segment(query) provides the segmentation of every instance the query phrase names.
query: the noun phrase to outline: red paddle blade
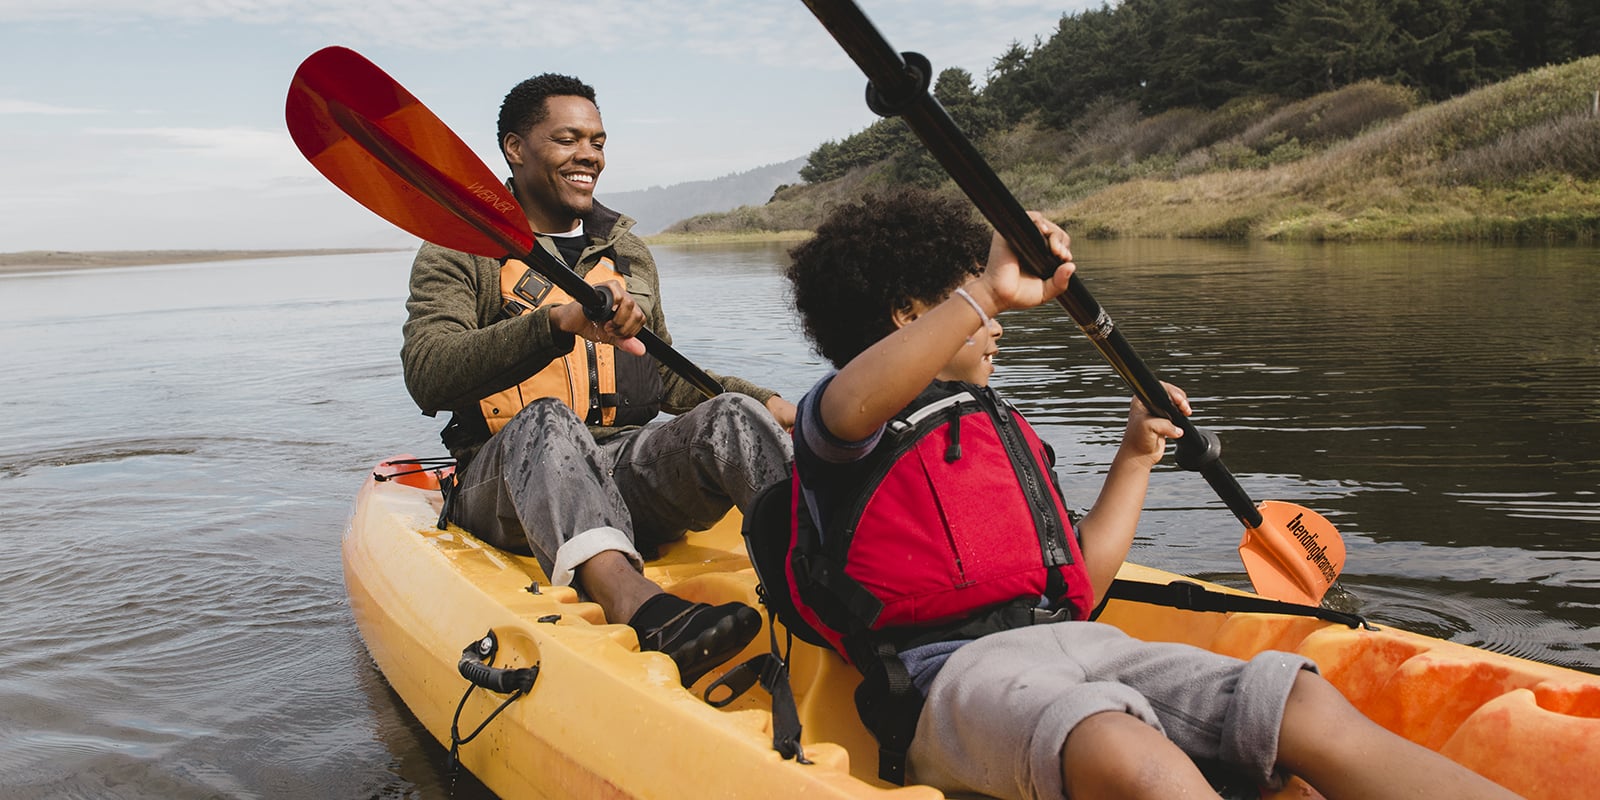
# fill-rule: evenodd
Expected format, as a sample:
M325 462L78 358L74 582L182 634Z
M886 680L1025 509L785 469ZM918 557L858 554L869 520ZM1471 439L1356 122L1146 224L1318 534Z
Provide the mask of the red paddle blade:
M1344 541L1332 524L1315 512L1300 506L1278 501L1266 501L1257 506L1264 519L1259 526L1247 529L1239 547L1240 555L1257 594L1274 599L1317 605L1343 569L1346 557Z
M526 254L535 242L524 213L502 182L451 129L391 77L362 56L346 48L330 46L309 56L296 71L286 100L286 119L290 134L305 158L335 185L375 213L420 238L452 249L492 257Z

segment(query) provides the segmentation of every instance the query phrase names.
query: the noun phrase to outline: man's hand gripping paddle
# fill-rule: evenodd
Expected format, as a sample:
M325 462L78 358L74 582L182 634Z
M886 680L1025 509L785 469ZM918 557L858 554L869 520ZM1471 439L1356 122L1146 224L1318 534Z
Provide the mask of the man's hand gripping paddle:
M1177 444L1177 461L1183 468L1199 472L1246 527L1239 554L1258 594L1280 600L1317 605L1342 570L1346 554L1342 538L1327 520L1307 508L1271 500L1256 506L1222 463L1217 436L1194 425L1174 407L1163 385L1140 358L1076 274L1058 301L1148 408L1172 420L1184 432ZM805 0L808 7L868 77L867 103L880 116L901 116L997 231L1011 244L1024 266L1040 277L1050 276L1058 264L1032 220L929 91L934 70L921 54L896 52L852 0Z
M589 285L557 257L538 246L521 207L500 180L452 130L396 81L362 56L346 48L328 47L309 56L294 74L286 102L286 121L292 137L302 154L332 183L378 215L422 239L449 248L497 259L509 255L525 262L583 305L588 318L601 323L610 318L614 299L606 288ZM723 391L718 382L646 328L636 334L648 353L710 397Z

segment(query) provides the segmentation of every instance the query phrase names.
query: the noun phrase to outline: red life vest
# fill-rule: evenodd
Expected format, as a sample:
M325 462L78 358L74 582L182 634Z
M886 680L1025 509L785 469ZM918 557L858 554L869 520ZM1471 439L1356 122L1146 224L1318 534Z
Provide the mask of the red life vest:
M892 421L860 471L847 472L840 482L868 475L859 492L846 488L836 493L854 498L847 509L817 508L828 525L819 531L800 483L801 471L761 492L746 511L743 534L766 607L793 637L838 651L864 675L854 697L862 721L879 743L879 777L896 784L905 782L905 759L923 703L898 653L928 643L965 640L1034 623L1092 619L1096 601L1053 471L1053 454L1021 416L986 387L937 382ZM802 758L799 721L787 675L787 653L774 633L771 651L740 665L707 689L707 699L722 686L732 693L712 705L726 705L757 680L773 694L773 748L788 758ZM1112 597L1199 611L1248 611L1304 614L1357 627L1362 619L1322 609L1206 591L1191 583L1147 584L1117 580L1107 594Z
M882 439L860 466L869 478L850 505L821 516L831 521L826 530L815 529L797 488L792 486L789 555L784 564L790 598L800 616L835 649L854 660L845 639L853 633L886 633L906 646L936 640L944 630L969 639L983 615L1005 606L1066 608L1073 619L1087 619L1096 604L1079 547L1053 474L1053 454L1019 413L986 387L938 381L889 422ZM991 619L995 630L1013 626L1000 619Z
M844 508L816 509L827 526L819 530L801 485L802 471L760 493L747 513L743 534L767 607L793 636L840 653L864 674L855 698L862 720L880 743L880 778L903 784L904 760L923 701L897 655L906 649L940 641L956 641L1041 622L1091 618L1096 600L1053 471L1053 454L1018 412L985 387L937 381L890 422L875 449L846 476L813 476L813 480L867 476L859 488L834 493L851 498ZM776 719L780 693L787 696L786 659L775 649L758 659L771 666ZM774 746L787 755L798 752L798 724L774 727Z

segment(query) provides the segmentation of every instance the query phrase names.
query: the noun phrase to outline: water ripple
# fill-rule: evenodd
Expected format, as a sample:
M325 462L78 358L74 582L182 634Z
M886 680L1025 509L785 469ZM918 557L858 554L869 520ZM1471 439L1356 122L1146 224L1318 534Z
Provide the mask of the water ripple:
M132 438L95 440L72 445L20 453L0 453L0 478L17 477L39 467L56 467L113 462L133 458L168 455L191 455L200 445L199 441L186 442L170 438L136 437Z
M21 387L0 395L0 510L7 552L0 573L0 797L487 797L470 775L451 781L440 749L373 669L346 606L338 542L368 464L398 451L440 455L439 420L422 417L407 396L398 361L408 253L349 258L230 264L223 283L184 268L65 274L8 283L0 298L0 369ZM1600 670L1600 535L1597 531L1600 348L1591 322L1600 281L1585 252L1530 249L1338 248L1158 242L1089 242L1077 249L1084 276L1153 369L1191 393L1198 423L1222 435L1226 462L1252 497L1300 503L1328 515L1350 547L1342 591L1377 619L1505 652ZM797 399L825 370L794 328L779 275L784 247L657 249L676 346L709 369L755 378ZM1052 444L1071 505L1092 505L1127 418L1130 391L1058 307L1007 315L996 382ZM1138 561L1246 587L1236 551L1241 527L1203 481L1167 462L1156 470L1133 554Z

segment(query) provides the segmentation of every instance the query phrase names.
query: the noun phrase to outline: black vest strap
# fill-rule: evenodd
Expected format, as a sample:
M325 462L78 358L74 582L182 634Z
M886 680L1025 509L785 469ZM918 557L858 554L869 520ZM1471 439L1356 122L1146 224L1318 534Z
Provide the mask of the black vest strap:
M775 615L769 606L768 611L769 652L755 656L730 670L707 687L702 698L711 706L722 709L758 682L771 696L773 747L784 759L793 759L802 764L812 764L804 753L801 741L802 727L789 676L788 653L792 651L793 635L786 636L786 646L781 654L776 635ZM730 693L725 697L712 697L724 689Z
M848 630L857 623L868 628L876 621L883 610L883 603L826 556L810 557L798 552L794 560L798 578L808 579L824 589L841 604L849 616L843 620L824 620L837 629Z
M922 694L914 685L894 646L886 642L870 642L858 637L846 641L853 662L863 674L863 680L855 692L855 701L860 718L879 743L879 778L897 785L904 785L906 781L906 761L924 701Z
M1180 580L1164 584L1118 579L1113 582L1092 618L1097 618L1108 600L1115 599L1146 603L1193 611L1214 612L1249 612L1311 617L1356 628L1377 630L1360 615L1309 605L1292 603L1247 595L1239 595L1209 590L1193 582Z

